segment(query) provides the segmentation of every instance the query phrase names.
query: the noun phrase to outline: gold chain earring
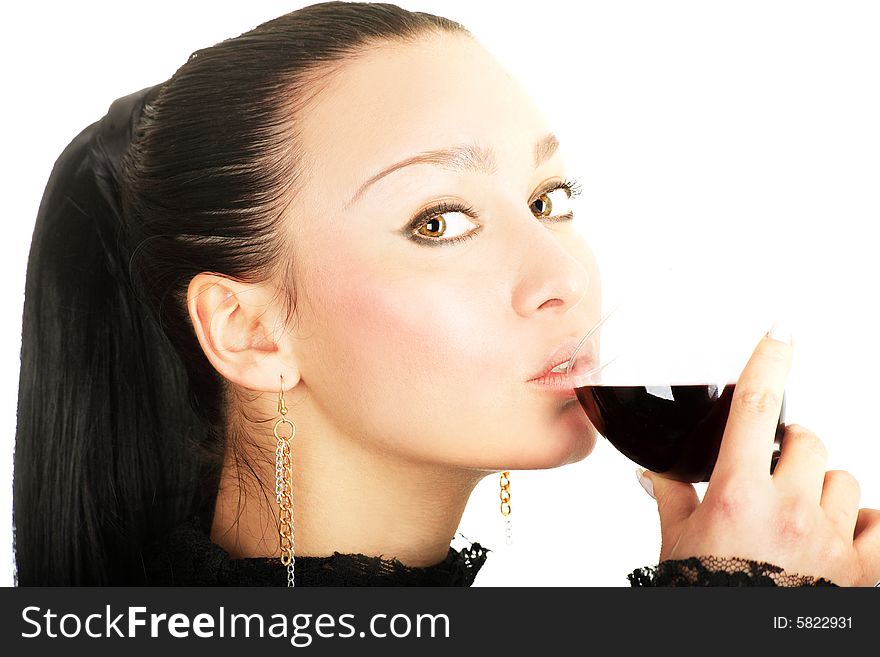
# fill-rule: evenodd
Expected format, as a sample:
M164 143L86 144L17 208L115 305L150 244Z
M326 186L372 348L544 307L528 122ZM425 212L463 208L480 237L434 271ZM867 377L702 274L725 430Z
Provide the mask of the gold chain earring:
M278 408L281 417L275 424L273 432L276 439L276 452L275 456L276 472L276 501L279 506L279 528L281 561L287 568L287 587L294 587L294 538L291 457L292 441L296 433L296 426L292 421L286 418L287 410L283 395L283 375L281 375L281 385L279 393ZM283 424L290 425L292 431L290 436L286 437L279 436L279 427Z
M507 545L512 545L512 524L510 516L511 510L510 475L510 471L503 471L500 476L500 497L501 501L500 508L502 516L505 518L505 537Z

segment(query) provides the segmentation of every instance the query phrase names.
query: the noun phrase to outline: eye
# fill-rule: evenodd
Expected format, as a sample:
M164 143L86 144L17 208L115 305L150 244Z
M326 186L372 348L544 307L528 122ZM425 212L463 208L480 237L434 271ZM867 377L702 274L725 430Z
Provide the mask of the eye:
M474 236L478 231L479 225L465 219L468 215L476 218L476 213L474 209L456 202L449 203L442 202L425 210L416 217L412 234L416 240L429 245L446 244L461 241ZM462 231L455 232L458 226L464 227ZM474 226L468 233L467 225Z
M458 224L465 223L461 221L456 221L456 217L460 218L464 216L462 212L454 211L449 211L434 216L430 218L415 231L422 236L434 238L447 237L456 237L456 234L450 235L448 233L450 224L454 227ZM474 225L471 221L466 223Z
M581 193L580 187L576 181L565 180L552 182L550 187L541 192L538 197L529 205L536 217L543 220L556 221L563 221L573 219L573 213L571 200Z

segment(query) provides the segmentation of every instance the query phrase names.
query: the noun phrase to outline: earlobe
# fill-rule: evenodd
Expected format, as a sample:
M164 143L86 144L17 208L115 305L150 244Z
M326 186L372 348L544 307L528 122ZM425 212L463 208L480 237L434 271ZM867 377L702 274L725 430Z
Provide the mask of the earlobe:
M229 381L251 390L277 390L279 375L283 374L286 385L295 384L299 378L299 373L285 350L267 330L267 324L276 326L273 302L265 286L242 283L216 274L200 273L190 281L187 297L187 307L200 346L215 369Z

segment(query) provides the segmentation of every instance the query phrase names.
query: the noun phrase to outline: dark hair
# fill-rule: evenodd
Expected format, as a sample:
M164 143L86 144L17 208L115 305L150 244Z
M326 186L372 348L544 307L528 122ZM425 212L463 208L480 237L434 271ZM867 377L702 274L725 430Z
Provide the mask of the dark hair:
M168 81L114 101L105 117L84 129L60 155L49 178L35 224L27 268L14 469L14 542L18 585L110 585L143 583L142 549L194 512L212 512L223 456L237 441L231 407L234 391L208 361L196 337L186 307L187 285L199 272L213 272L245 282L277 281L289 320L296 305L290 257L280 219L291 202L307 165L299 150L297 120L324 80L353 57L390 41L412 41L427 33L468 31L455 21L382 3L326 2L306 7L267 22L239 36L193 53Z

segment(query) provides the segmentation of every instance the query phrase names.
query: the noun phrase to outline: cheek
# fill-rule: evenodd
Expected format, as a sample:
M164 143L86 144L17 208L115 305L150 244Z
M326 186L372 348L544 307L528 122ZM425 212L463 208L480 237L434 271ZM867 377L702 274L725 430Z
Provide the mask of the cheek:
M339 325L342 341L356 351L357 358L364 367L381 373L388 384L428 376L445 380L482 363L486 366L493 352L488 347L488 334L496 333L486 324L485 307L480 311L460 295L466 286L456 286L457 297L452 297L452 285L445 292L404 282L378 281L372 284L351 282L338 290L335 314L344 319Z
M421 275L417 280L411 271L398 275L375 266L352 262L349 267L340 267L323 285L315 300L320 300L312 334L321 365L311 374L321 378L313 393L321 396L327 411L351 433L386 443L395 449L442 450L455 447L446 443L463 437L462 427L473 427L488 406L502 401L486 392L487 399L476 399L477 390L498 390L492 379L501 380L508 350L500 343L502 311L489 305L488 300L464 280L450 280L447 273L442 285L436 282L437 278Z

